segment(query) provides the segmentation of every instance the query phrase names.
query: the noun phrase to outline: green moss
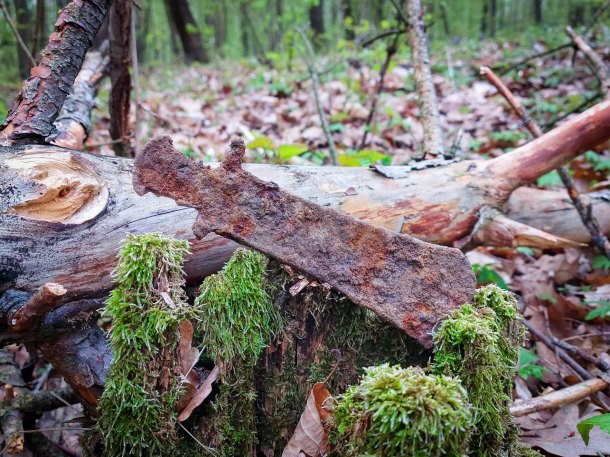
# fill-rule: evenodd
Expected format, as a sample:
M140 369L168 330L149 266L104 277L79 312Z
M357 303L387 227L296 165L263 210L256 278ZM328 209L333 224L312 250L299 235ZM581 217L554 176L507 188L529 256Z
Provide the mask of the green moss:
M477 431L471 447L471 455L485 457L505 454L520 455L516 450L525 448L517 446L518 435L512 422L509 408L517 362L518 350L524 339L524 331L518 311L515 297L509 292L492 285L478 289L472 304L462 306L449 318L444 320L435 336L435 354L434 373L458 377L468 392L468 397L474 408L475 420Z
M175 454L174 448L177 441L175 405L180 395L179 361L171 356L179 341L178 324L190 315L182 288L182 264L184 255L188 252L188 243L161 234L153 233L135 236L129 235L122 247L115 273L117 285L106 304L106 312L112 319L109 338L113 353L113 359L100 403L101 417L97 424L106 456L163 456Z
M246 249L237 249L222 271L206 278L200 288L200 293L195 302L200 321L198 325L199 339L203 340L205 352L216 361L231 365L239 361L251 366L254 365L273 335L281 331L282 321L278 308L273 304L265 286L266 257L258 252Z
M360 383L349 388L346 393L338 397L335 410L335 427L331 437L337 455L348 457L371 456L397 457L402 456L424 457L433 456L461 457L468 447L473 417L463 388L457 379L441 375L426 375L420 367L402 368L385 364L380 366L367 368Z
M273 336L281 332L282 320L279 310L272 301L267 288L266 275L267 259L263 254L247 249L237 249L223 270L206 278L200 288L200 294L195 301L198 318L197 339L202 342L206 354L221 367L222 388L212 404L212 428L207 432L222 456L254 455L256 442L256 391L254 383L254 366Z

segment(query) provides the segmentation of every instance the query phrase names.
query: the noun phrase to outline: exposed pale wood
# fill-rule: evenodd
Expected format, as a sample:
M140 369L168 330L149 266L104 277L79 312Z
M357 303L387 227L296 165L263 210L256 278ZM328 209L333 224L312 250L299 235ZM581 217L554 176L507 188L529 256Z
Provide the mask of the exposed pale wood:
M593 378L575 385L541 396L535 397L530 400L514 403L510 408L511 414L515 417L521 417L532 413L562 406L567 404L574 403L603 390L608 387L608 383L600 378Z

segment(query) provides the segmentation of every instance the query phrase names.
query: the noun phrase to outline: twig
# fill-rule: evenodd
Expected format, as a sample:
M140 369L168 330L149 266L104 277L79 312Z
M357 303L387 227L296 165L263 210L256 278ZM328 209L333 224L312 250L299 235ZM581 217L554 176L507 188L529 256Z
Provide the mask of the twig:
M385 59L379 73L379 78L366 122L364 128L363 135L359 147L360 150L364 149L371 124L375 115L378 99L383 89L384 81L390 63L397 50L397 46L399 35L396 35L391 44L387 47Z
M557 171L563 183L574 206L578 212L583 223L591 235L591 241L596 248L610 259L610 243L600 227L599 223L592 213L592 206L590 202L585 202L583 198L575 187L575 184L565 166L560 166ZM525 109L519 101L502 81L498 78L490 68L486 67L482 67L481 72L487 79L492 84L497 88L500 93L507 101L513 110L521 119L523 123L534 138L542 137L543 132L535 122L528 114Z
M533 398L529 400L512 404L509 410L514 417L521 417L532 413L554 408L579 401L589 396L604 390L608 387L608 383L600 378L593 378L578 384L544 395Z
M403 29L393 28L380 33L369 39L363 42L362 41L361 47L365 48L369 46L375 42L386 37L399 35L405 32L405 30Z
M610 5L610 0L606 0L604 3L597 8L588 24L587 25L585 29L585 33L583 34L587 35L588 33L593 27L601 16Z
M583 53L587 59L591 64L593 72L606 92L610 91L610 78L605 64L601 58L582 37L575 33L573 29L568 26L565 30L566 33L574 43Z
M409 27L409 22L408 18L404 15L402 8L397 2L396 0L391 0L391 2L396 11L397 16L400 21L407 27Z
M23 40L16 26L9 13L4 0L0 0L0 6L10 28L17 40L24 53L30 61L32 67L35 67L37 64L29 49Z
M530 56L515 63L504 69L500 71L500 75L504 75L515 69L516 69L524 65L531 60L544 57L555 53L566 48L570 48L574 46L572 42L570 42L555 47L548 50Z
M329 146L329 151L333 165L337 165L337 152L335 144L320 100L319 79L316 67L315 66L315 56L311 44L305 32L301 28L296 29L301 36L305 45L306 50L305 57L306 63L311 76L316 105L322 128Z

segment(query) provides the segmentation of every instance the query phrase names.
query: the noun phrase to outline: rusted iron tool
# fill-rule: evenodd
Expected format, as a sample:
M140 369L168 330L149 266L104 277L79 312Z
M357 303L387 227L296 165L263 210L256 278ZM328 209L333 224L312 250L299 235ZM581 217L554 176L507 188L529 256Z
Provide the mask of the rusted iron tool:
M240 168L246 146L241 138L233 139L227 157L215 168L190 160L174 148L169 137L164 136L150 142L136 158L133 179L135 191L141 195L147 192L171 198L181 205L196 208L199 214L193 228L195 235L200 238L212 232L251 247L330 285L357 304L365 307L404 331L428 349L432 347L432 332L435 325L457 307L471 300L475 287L475 280L469 262L458 249L434 245L366 223L282 191L275 183L263 181Z

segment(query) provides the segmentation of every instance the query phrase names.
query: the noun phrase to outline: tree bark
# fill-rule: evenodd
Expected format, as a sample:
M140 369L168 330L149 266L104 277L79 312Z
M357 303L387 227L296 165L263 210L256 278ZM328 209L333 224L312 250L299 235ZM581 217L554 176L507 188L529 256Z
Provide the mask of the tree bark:
M428 46L423 23L423 11L419 0L407 0L407 9L409 25L407 34L413 60L414 76L419 97L420 117L424 132L423 148L424 156L431 158L445 156L445 150L444 141L435 89L433 82L428 51Z
M448 245L465 242L508 245L541 243L544 247L573 245L557 236L585 242L588 238L566 194L522 188L509 199L513 190L571 159L581 151L610 138L610 101L602 103L531 143L493 160L459 162L444 166L408 171L410 167L378 167L377 171L360 168L321 167L280 167L268 165L245 165L245 169L264 180L276 182L283 189L371 223L414 236L425 241ZM195 210L177 207L173 201L149 196L137 197L131 186L132 161L111 157L104 157L47 146L22 146L1 149L0 184L6 195L0 202L0 287L21 289L32 292L47 282L59 282L75 297L99 294L112 288L111 272L119 245L127 233L164 232L192 242L192 253L185 266L188 278L196 280L218 269L236 248L236 244L213 234L196 241L191 229L196 215ZM489 239L497 233L499 224L485 208L495 209L512 218L531 225L521 225L511 239ZM594 212L606 234L610 227L610 216L603 192L594 195ZM488 235L482 239L474 237L475 226ZM554 233L555 241L548 233L532 231L534 227ZM494 230L484 231L490 224Z
M111 0L82 0L70 4L60 12L56 25L56 31L50 35L48 46L42 51L40 61L37 67L33 68L19 95L13 104L3 125L0 129L0 144L20 142L42 142L55 132L54 121L58 115L80 69L86 53L96 35L109 8Z
M109 100L110 122L109 133L114 142L112 146L115 154L122 157L133 157L134 151L130 139L132 135L129 126L131 83L130 67L131 65L130 48L132 0L115 0L110 10L109 22L110 63L109 70L112 87Z
M72 92L65 101L62 110L55 123L57 130L57 136L53 139L52 144L76 150L82 150L86 139L91 128L91 113L95 103L95 99L100 83L108 70L109 60L108 55L108 42L97 51L89 51L86 57L80 72L75 80Z
M201 62L209 62L209 58L203 45L200 30L192 14L187 0L166 0L166 6L169 13L169 20L173 22L181 41L184 53L186 64L196 61Z

